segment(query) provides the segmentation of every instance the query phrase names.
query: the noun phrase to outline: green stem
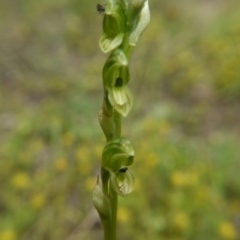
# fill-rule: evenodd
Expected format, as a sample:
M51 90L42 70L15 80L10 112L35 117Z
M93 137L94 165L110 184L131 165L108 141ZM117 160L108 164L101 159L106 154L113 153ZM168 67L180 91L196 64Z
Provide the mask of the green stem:
M108 183L110 175L108 171L103 168L101 168L101 172L102 186L103 192L105 196L108 196L109 195L108 190Z
M111 240L116 240L117 232L117 217L118 199L118 194L114 191L112 187L110 185L110 199L112 212L112 216L111 227L110 226L111 232ZM115 110L114 115L114 121L116 125L116 138L121 137L121 115L117 112Z
M110 201L112 213L111 220L106 221L103 223L104 233L104 240L116 240L117 236L117 219L118 199L118 195L113 189L111 185L110 186L108 185L110 176L109 172L105 170L102 168L101 174L103 187L103 191L105 196L110 196ZM121 137L121 115L116 111L114 111L114 120L116 128L116 133L115 137L117 138ZM130 35L130 31L125 35L124 42L122 45L122 47L129 61L132 49L133 48L128 46L128 40ZM108 110L112 109L111 105L108 106ZM105 92L105 96L107 100L107 92ZM105 102L108 103L108 101Z
M117 232L117 216L118 200L118 195L112 188L111 186L110 188L111 204L112 213L111 230L111 240L116 240Z
M108 184L110 175L108 171L103 168L101 168L101 172L102 186L103 192L105 196L109 196L108 188ZM104 219L102 222L104 233L104 240L110 240L112 239L111 232L111 219Z
M133 48L128 44L130 35L130 31L128 31L127 33L126 31L124 38L121 48L122 48L124 52L126 57L127 57L128 60L130 60L130 58Z
M117 217L118 199L118 195L113 189L111 185L109 187L109 181L110 175L108 171L103 168L101 168L101 175L103 192L105 196L109 196L111 207L112 214L111 219L106 219L103 223L104 236L104 240L116 240L117 234ZM121 115L115 111L114 114L114 121L116 125L116 137L120 137L121 135Z
M117 138L121 137L121 116L116 110L114 113L114 121L116 125L116 136Z

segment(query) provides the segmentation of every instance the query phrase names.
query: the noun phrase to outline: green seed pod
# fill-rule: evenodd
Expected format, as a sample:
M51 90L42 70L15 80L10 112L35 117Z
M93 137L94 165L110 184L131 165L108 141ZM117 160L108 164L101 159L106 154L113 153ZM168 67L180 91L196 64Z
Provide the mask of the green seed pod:
M109 171L112 174L114 174L124 167L129 166L133 164L134 156L134 151L131 142L126 138L122 137L120 138L116 138L108 142L103 151L102 158L102 167Z

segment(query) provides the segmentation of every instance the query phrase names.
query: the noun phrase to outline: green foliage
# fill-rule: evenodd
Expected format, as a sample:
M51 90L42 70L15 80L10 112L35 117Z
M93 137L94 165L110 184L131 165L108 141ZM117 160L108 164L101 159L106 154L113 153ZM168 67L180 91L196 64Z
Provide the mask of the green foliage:
M142 48L136 48L131 64L131 87L136 99L134 107L123 129L124 136L130 137L137 150L132 168L136 179L133 193L127 196L127 200L120 198L118 216L120 239L182 240L191 239L198 240L209 239L214 240L239 239L239 229L238 220L240 212L239 145L239 73L238 68L240 47L239 2L234 0L216 3L207 1L164 1L151 0L150 5L152 21L140 41ZM0 33L0 86L0 236L0 240L84 239L99 240L101 235L98 225L98 217L91 217L91 200L104 144L103 136L96 119L96 113L100 106L99 100L102 95L100 74L102 63L105 59L93 39L97 39L100 34L102 16L96 12L95 5L90 1L70 0L35 1L29 0L16 2L5 1L0 2Z

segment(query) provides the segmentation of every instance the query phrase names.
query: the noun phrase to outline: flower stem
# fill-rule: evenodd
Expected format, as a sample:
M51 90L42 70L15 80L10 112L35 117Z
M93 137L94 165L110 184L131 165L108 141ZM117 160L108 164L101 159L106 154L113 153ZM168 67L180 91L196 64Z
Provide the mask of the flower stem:
M111 207L111 213L112 211L111 219L106 219L103 223L104 236L104 240L116 240L117 232L117 217L118 199L118 195L113 189L111 185L109 187L109 182L110 174L108 171L103 168L101 168L101 175L103 192L105 196L109 196L110 203ZM116 137L120 137L121 135L121 115L117 112L115 110L114 115L114 121L116 125Z
M117 139L119 137L121 137L121 116L116 110L114 113L114 121L116 125L116 135Z
M111 202L112 215L111 228L111 240L116 240L117 232L117 216L118 200L118 195L112 188L111 186L110 190Z
M110 175L108 171L103 168L101 168L101 172L102 186L103 192L105 196L107 196L109 195L108 190L108 183ZM111 240L112 238L111 226L112 224L111 219L104 219L106 220L102 221L104 233L104 240Z
M111 185L110 187L110 197L112 213L111 230L111 240L116 240L117 232L117 217L118 199L118 195L113 189ZM116 137L121 137L121 116L116 110L114 113L114 121L116 125Z

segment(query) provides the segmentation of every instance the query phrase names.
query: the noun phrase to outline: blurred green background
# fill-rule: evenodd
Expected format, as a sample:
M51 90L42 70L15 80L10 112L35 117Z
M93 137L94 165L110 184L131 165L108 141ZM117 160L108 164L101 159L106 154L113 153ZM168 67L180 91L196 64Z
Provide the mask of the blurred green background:
M130 63L131 77L130 85L135 97L134 107L127 118L123 120L123 135L131 139L136 153L135 162L131 169L137 179L133 193L119 200L119 239L154 240L209 240L240 239L240 79L240 0L149 0L152 19L134 52ZM102 240L102 231L91 198L93 189L100 166L100 156L105 143L97 118L103 95L101 73L106 56L98 49L98 40L101 33L102 16L96 12L96 1L71 0L9 0L0 2L0 240Z

